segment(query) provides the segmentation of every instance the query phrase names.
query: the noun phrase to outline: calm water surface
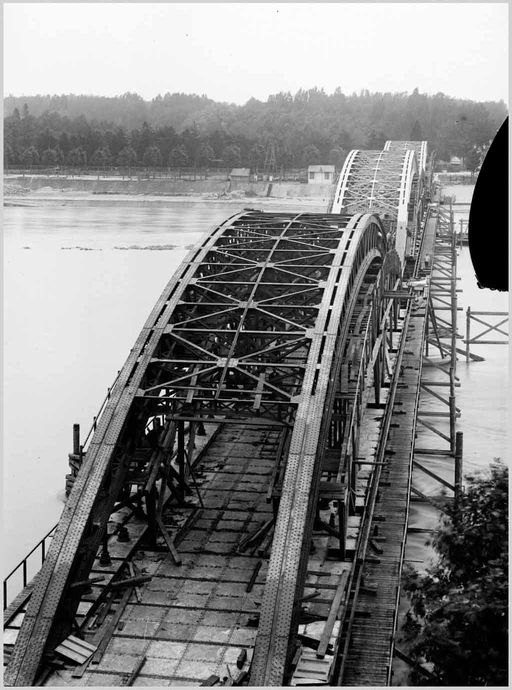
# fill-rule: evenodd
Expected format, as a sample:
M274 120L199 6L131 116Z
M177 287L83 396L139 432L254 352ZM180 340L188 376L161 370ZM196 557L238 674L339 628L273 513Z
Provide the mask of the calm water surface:
M119 370L157 298L187 251L209 228L249 205L246 199L239 204L220 202L170 202L166 204L123 205L107 201L73 204L39 200L35 206L4 208L4 538L4 573L11 569L58 519L61 512L68 453L72 450L72 424L79 422L84 435L108 388ZM506 347L481 347L476 351L486 357L485 363L459 364L459 405L463 411L459 426L464 432L466 470L486 465L493 457L506 455L507 366ZM477 290L467 248L459 256L459 273L464 291L460 303L464 308L506 310L508 296ZM264 204L267 210L301 210L298 204L288 206ZM412 539L410 558L415 559L424 539ZM419 524L424 516L414 507L412 521ZM324 207L307 205L303 210L322 211ZM425 490L435 492L437 488L426 483ZM453 192L459 197L463 189L456 187Z

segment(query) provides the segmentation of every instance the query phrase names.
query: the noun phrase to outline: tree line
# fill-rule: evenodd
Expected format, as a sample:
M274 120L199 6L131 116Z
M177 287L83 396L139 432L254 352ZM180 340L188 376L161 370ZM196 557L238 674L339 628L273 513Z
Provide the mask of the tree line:
M488 144L507 115L504 102L478 102L452 98L441 93L433 95L422 94L416 89L411 93L371 93L366 90L346 96L339 87L330 95L317 88L299 91L294 95L282 92L271 96L264 102L253 99L241 106L216 102L204 96L169 93L147 102L134 93L112 98L72 95L20 97L10 96L4 99L5 112L11 113L4 118L4 166L67 165L80 168L116 166L175 167L243 166L258 171L276 172L283 168L298 168L317 163L330 163L340 167L351 148L380 149L387 139L427 139L439 158L447 161L452 155L471 158L471 152Z

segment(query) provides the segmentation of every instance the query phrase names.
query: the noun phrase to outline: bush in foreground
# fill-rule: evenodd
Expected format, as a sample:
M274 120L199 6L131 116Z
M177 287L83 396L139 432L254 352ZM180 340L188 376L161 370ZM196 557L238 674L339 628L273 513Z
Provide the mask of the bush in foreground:
M409 654L416 662L425 663L438 680L438 684L454 686L483 685L506 686L508 681L508 469L500 461L494 461L488 472L466 477L466 489L457 506L448 505L438 533L432 542L439 555L438 562L421 575L412 569L405 575L405 589L411 598L411 607L407 615L404 631L409 645ZM413 670L409 683L416 685L432 685L432 681Z

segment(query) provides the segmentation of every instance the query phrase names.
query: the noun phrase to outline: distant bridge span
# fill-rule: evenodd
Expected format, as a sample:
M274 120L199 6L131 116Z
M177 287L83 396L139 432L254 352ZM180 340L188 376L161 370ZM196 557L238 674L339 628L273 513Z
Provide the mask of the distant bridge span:
M387 141L384 150L375 151L353 150L347 156L339 178L331 207L331 213L352 213L368 211L378 214L385 226L391 245L395 247L401 261L414 252L414 239L421 210L420 206L422 173L426 158L426 142L414 142L414 147L409 146L410 142L399 142ZM421 158L417 158L416 149Z
M389 151L403 151L409 149L415 151L416 153L420 173L425 173L427 167L428 147L428 141L403 141L387 140L384 146L384 150Z

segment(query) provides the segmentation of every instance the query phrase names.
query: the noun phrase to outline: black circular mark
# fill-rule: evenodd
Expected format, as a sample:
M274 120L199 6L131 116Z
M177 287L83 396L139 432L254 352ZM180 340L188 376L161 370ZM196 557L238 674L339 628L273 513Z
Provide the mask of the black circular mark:
M471 205L468 230L470 254L479 287L502 291L508 291L508 116L493 140L482 165L475 187Z

